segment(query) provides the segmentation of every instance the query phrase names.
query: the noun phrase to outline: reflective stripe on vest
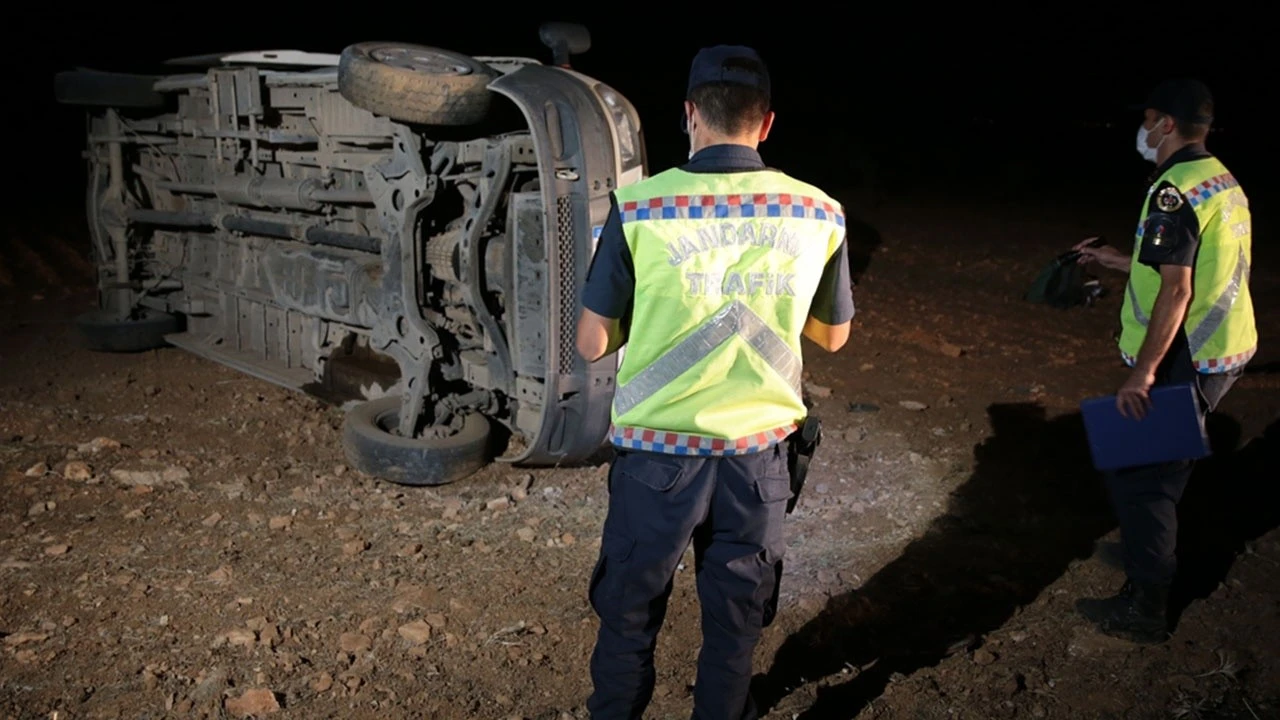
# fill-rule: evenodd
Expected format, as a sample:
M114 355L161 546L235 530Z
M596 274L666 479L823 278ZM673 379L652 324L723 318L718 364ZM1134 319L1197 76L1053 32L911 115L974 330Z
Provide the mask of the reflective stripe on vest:
M676 380L692 368L709 353L736 335L745 339L792 388L797 396L801 395L802 360L767 325L756 313L738 300L726 306L714 316L655 362L642 370L625 385L618 388L614 400L618 415L624 415L665 386Z
M620 447L678 454L725 455L763 450L788 436L807 412L802 399L800 335L825 265L844 238L844 218L839 204L814 187L772 170L717 174L689 173L677 168L615 191L619 214L637 276L631 331L617 378L613 409L613 442Z
M1188 344L1193 356L1199 353L1212 336L1220 329L1239 296L1242 285L1247 285L1250 269L1243 248L1239 248L1234 272L1222 293L1215 301L1196 327L1187 334ZM1127 287L1133 315L1141 327L1148 327L1150 320L1139 304L1132 280Z
M1144 328L1149 325L1149 318L1141 307L1131 278L1127 285L1128 298L1130 302L1130 308L1135 319Z
M1183 326L1193 363L1201 373L1225 372L1246 363L1256 352L1257 337L1248 285L1251 260L1251 225L1247 198L1236 180L1216 158L1210 157L1175 164L1151 185L1146 198L1165 180L1175 185L1195 212L1200 226L1200 246L1193 281L1193 295ZM1150 322L1150 311L1160 287L1160 275L1156 270L1138 263L1147 215L1148 202L1144 202L1135 239L1133 261L1122 309L1121 355L1127 364L1133 366Z

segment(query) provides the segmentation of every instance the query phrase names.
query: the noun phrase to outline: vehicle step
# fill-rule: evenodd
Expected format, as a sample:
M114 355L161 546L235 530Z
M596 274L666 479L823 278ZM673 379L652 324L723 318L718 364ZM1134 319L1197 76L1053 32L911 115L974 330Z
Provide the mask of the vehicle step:
M304 391L305 386L315 383L316 379L313 372L304 368L289 368L250 352L213 344L202 337L190 332L165 335L166 341L179 348L274 384L290 389Z

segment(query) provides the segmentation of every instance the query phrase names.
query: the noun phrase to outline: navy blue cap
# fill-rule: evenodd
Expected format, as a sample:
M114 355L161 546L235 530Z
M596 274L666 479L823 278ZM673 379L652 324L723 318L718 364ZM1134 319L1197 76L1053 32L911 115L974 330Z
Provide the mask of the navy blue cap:
M1164 81L1153 89L1145 103L1129 106L1133 110L1141 110L1152 109L1182 121L1207 124L1213 122L1214 102L1211 92L1205 84L1197 80L1189 78L1178 78Z
M758 88L769 96L771 87L768 71L763 61L754 49L744 46L720 45L701 49L693 59L689 77L688 91L706 83L721 82L733 83ZM756 64L759 69L753 70L736 61L745 61Z

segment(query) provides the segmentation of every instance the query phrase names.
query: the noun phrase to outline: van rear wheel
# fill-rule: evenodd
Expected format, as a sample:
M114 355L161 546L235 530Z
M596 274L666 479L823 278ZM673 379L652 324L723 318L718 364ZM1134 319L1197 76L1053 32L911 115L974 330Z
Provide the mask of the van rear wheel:
M94 310L83 314L76 318L75 323L82 346L92 351L124 353L140 352L170 346L164 336L183 331L183 320L181 316L148 308L141 308L126 319L120 319L113 313L103 309Z
M54 80L54 95L57 103L71 105L126 108L160 108L166 106L166 97L154 89L154 85L162 78L155 76L108 72L81 69L56 73Z

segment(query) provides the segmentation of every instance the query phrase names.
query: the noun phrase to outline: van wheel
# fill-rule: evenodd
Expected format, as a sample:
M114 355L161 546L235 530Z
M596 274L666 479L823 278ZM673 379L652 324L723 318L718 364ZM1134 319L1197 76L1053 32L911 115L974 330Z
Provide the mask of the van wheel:
M467 55L431 47L401 43L365 42L348 46L341 52L338 70L338 88L343 97L359 108L401 122L440 126L464 126L480 122L488 113L492 97L487 85L499 75L493 68Z
M106 107L137 108L163 108L166 104L166 97L152 87L161 78L154 76L107 72L82 69L56 73L54 77L54 99L61 104Z
M113 313L100 309L85 313L76 318L75 322L83 346L93 351L124 353L139 352L169 346L164 336L182 331L183 327L182 316L143 307L128 320L120 320Z
M395 433L399 421L400 399L396 395L365 402L351 409L345 417L343 431L343 447L350 465L368 475L401 485L428 486L448 484L472 475L489 463L490 424L483 415L473 413L465 416L460 429L452 434L437 437L407 438Z

